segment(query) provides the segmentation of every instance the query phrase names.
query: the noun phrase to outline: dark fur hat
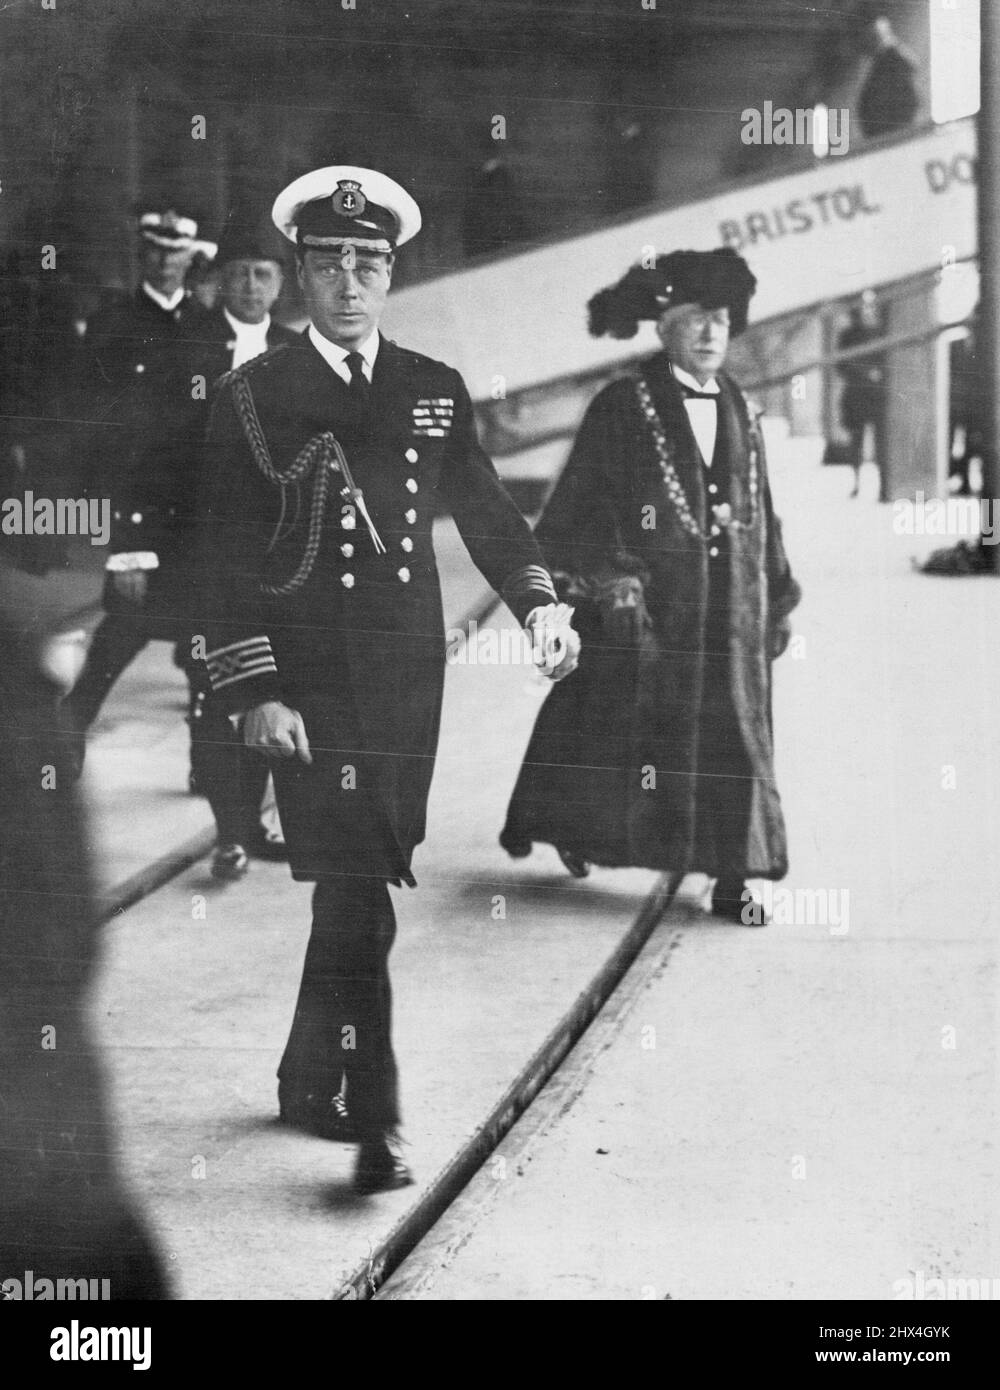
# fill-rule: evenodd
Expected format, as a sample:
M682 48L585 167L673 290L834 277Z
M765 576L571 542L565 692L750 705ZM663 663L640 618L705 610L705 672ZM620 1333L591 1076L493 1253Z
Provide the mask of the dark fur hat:
M618 283L598 292L588 303L589 329L593 336L607 335L621 339L634 337L640 320L656 320L669 308L695 302L710 310L727 307L731 316L731 334L735 336L746 328L749 301L756 288L756 280L744 259L730 247L706 251L681 250L657 258L653 267L633 266Z

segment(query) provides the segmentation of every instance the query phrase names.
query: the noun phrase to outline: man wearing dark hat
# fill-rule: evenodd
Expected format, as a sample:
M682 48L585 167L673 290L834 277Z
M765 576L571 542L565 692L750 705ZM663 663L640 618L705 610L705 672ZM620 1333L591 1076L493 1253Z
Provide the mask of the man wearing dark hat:
M388 964L396 924L388 885L414 884L411 855L424 836L426 806L437 745L446 648L431 522L439 505L449 509L476 564L537 642L540 666L556 680L574 667L578 645L536 544L477 441L470 399L457 371L385 339L378 330L398 247L420 230L420 211L405 190L380 172L336 165L301 177L276 199L273 221L296 246L297 274L312 324L299 343L272 351L236 370L220 392L209 431L201 499L206 565L204 613L212 687L242 719L245 743L270 755L293 878L315 882L312 929L292 1028L278 1074L280 1114L287 1123L329 1137L359 1140L355 1188L365 1194L402 1186L413 1179L395 1147L399 1117Z
M217 823L218 839L211 870L218 879L236 880L247 871L250 853L269 858L284 857L284 843L279 826L262 821L261 808L270 774L266 761L246 748L233 729L223 701L210 695L206 674L192 709L192 763L199 789L207 796ZM273 242L253 228L232 220L221 236L215 263L222 302L195 322L192 331L198 338L195 370L209 383L276 346L296 343L299 335L272 320L270 313L283 285L283 260Z
M214 264L220 291L220 303L196 322L197 336L206 349L205 366L213 380L281 343L291 343L298 337L295 333L272 320L270 311L277 300L283 285L283 258L272 241L252 228L233 223L221 235ZM211 357L207 351L209 346L215 350Z
M183 289L185 273L196 248L197 222L170 209L143 213L138 224L143 281L130 299L101 310L88 322L85 341L87 359L77 412L81 447L87 460L91 494L111 497L112 533L104 586L105 617L94 636L83 672L65 703L65 711L77 731L76 768L82 767L86 732L117 677L151 639L176 640L180 633L179 616L185 612L190 574L184 549L205 407L192 382L186 343L196 311Z
M789 569L772 505L757 411L722 369L731 335L743 331L755 282L745 262L730 248L707 252L679 251L637 268L589 301L591 332L622 338L634 337L640 320L654 320L663 348L594 398L536 534L552 566L561 596L576 605L584 652L576 679L552 692L539 715L500 841L515 858L527 855L535 839L555 844L570 871L582 877L593 863L701 872L716 880L712 910L730 919L758 924L763 911L744 884L747 877L780 878L787 872L785 837L773 766L770 663L789 641L788 616L801 595Z

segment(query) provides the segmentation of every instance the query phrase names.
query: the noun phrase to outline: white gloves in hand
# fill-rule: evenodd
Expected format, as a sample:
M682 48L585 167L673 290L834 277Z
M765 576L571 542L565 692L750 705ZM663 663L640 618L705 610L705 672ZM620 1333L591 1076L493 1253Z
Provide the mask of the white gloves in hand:
M525 627L532 644L533 658L540 672L554 681L561 680L574 671L578 664L580 649L580 637L571 624L574 611L572 607L562 603L540 606L530 611L525 621Z

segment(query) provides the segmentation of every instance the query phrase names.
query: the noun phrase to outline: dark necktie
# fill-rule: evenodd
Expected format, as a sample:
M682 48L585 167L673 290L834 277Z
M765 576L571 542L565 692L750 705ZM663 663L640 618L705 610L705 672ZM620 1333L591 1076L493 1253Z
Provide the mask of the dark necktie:
M708 400L718 404L718 393L712 393L705 391L698 391L678 382L686 399Z
M368 407L370 396L370 385L364 373L364 360L359 352L349 352L345 360L351 374L350 391L353 398L360 407Z

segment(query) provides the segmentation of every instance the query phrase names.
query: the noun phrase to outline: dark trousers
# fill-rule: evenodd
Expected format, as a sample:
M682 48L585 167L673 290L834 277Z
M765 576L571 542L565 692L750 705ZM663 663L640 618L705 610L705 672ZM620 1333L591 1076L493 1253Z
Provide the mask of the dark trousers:
M139 610L134 615L118 612L107 613L96 631L88 652L83 670L73 689L64 702L64 707L78 728L86 729L93 723L108 693L123 671L151 640L171 635L153 623Z
M149 642L156 640L177 642L183 659L178 662L187 674L193 693L198 687L198 667L204 670L204 663L194 663L189 656L190 636L179 616L191 602L184 584L184 568L175 555L164 553L159 568L145 572L145 594L138 603L125 599L116 591L114 574L106 573L103 594L104 616L93 637L83 670L73 689L62 704L78 729L87 729L92 724L109 692L123 671Z
M387 960L395 937L396 923L387 881L383 878L327 875L316 883L313 898L313 921L292 1028L278 1071L282 1091L333 1096L346 1078L348 1105L360 1136L381 1134L399 1124L397 1070L391 1042L391 992Z

